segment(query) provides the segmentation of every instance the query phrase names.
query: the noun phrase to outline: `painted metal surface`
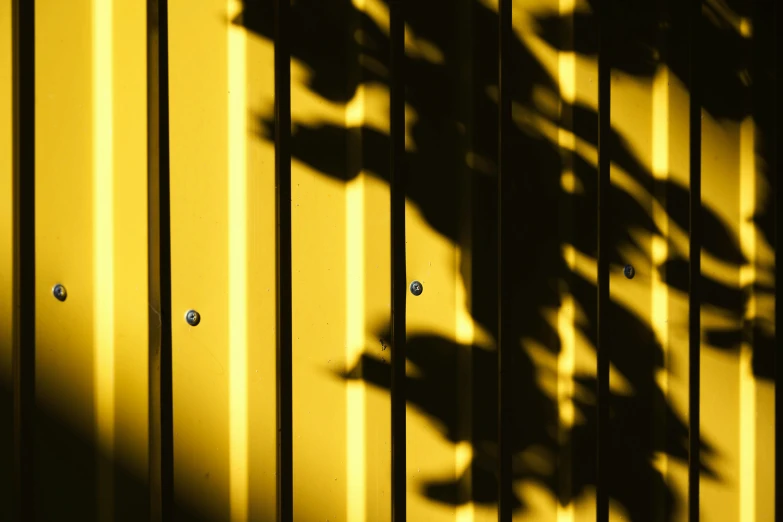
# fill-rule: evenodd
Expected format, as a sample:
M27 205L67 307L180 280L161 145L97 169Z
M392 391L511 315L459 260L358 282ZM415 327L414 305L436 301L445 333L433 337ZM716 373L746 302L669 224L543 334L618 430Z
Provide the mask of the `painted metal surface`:
M2 78L0 82L0 161L0 236L0 415L0 448L0 484L5 485L0 490L0 518L10 519L12 515L12 500L13 492L10 486L13 479L14 466L13 379L13 332L13 220L13 95L12 71L13 53L12 9L11 0L4 0L0 5L0 67Z
M280 515L279 437L291 435L294 520L489 522L505 515L498 507L498 333L503 330L510 487L505 488L511 520L574 522L601 520L596 494L597 402L608 412L601 459L609 520L688 521L690 388L688 290L690 165L687 13L672 2L644 1L634 11L616 3L600 28L611 36L609 113L599 106L597 1L545 0L511 2L505 95L509 96L506 153L498 158L498 0L403 3L404 31L392 32L387 1L294 2L290 10L291 310L280 311L275 162L275 12L272 0L158 0L167 12L167 131L160 141L168 157L170 248L170 313L156 310L149 292L150 207L148 173L150 70L147 35L152 22L143 3L121 0L35 1L35 231L35 266L34 519L127 520L169 520L278 520ZM771 67L772 2L739 2L732 8L710 0L703 3L700 160L702 205L699 357L700 520L748 522L775 518L775 267L772 164ZM13 370L15 309L15 143L14 62L13 0L0 0L0 519L13 519L14 394L21 388ZM405 290L405 437L392 436L392 288ZM150 331L170 324L171 455L155 453L167 431L157 429L160 395L150 392L158 358L150 352ZM279 432L277 324L281 312L291 318L292 433ZM403 173L404 218L404 287L392 283L391 167ZM608 273L603 313L597 313L597 191L607 206L601 230ZM390 37L407 55L396 81L405 89L404 108L391 103ZM597 395L596 323L600 317L608 373L607 394ZM404 496L393 498L392 444L404 448ZM609 183L599 189L598 122L609 114L611 126L601 133ZM507 195L499 260L497 191L499 159ZM403 126L392 126L392 106L404 109ZM51 293L58 282L69 292L62 302ZM501 296L497 285L500 260L507 291ZM169 468L171 489L156 475ZM198 324L188 324L187 311L198 311ZM498 305L510 320L498 325Z
M146 121L146 84L145 55L146 19L144 7L124 2L82 2L67 4L38 3L35 20L35 122L36 171L35 229L21 232L35 238L35 403L34 454L36 515L39 519L56 518L64 512L81 519L111 519L116 512L147 518L147 398L146 199ZM18 151L18 138L3 134L4 184L3 303L13 297L10 259L15 247L8 228L15 190L11 190L12 159ZM9 129L14 113L8 101L12 91L4 89L3 129ZM52 293L56 283L65 284L69 299L60 302ZM3 2L3 24L11 20L12 2ZM3 61L3 79L14 79L10 61ZM11 319L20 311L4 308L3 321ZM11 345L3 334L3 357L10 353ZM3 39L18 32L3 30ZM3 426L13 425L12 417L4 419Z

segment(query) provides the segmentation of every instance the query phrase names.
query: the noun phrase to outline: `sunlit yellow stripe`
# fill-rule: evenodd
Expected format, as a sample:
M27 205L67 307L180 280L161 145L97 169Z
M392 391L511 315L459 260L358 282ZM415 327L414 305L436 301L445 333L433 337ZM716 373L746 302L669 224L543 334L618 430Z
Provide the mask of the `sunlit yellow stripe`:
M752 369L752 340L743 340L740 352L740 516L740 522L750 522L756 520L756 387ZM752 287L756 274L756 230L752 219L755 212L756 186L754 127L752 119L748 118L740 124L740 243L742 251L748 261L747 265L740 268L740 286L748 289L749 294L748 305L744 319L751 320L756 316L756 297Z
M12 183L13 170L12 139L13 132L12 59L12 0L2 0L0 4L0 71L4 72L0 84L0 383L10 389L12 380L12 355L13 293L12 273L13 258L12 233L13 228L12 201L13 194ZM10 470L4 470L0 473L10 473Z
M576 136L570 131L564 128L560 127L557 133L558 146L564 151L568 151L573 152L576 146Z
M345 123L346 127L351 128L362 126L365 122L365 104L366 98L365 93L366 89L364 85L359 85L353 98L346 104L345 111Z
M573 376L575 361L575 334L574 323L575 317L573 296L565 294L561 297L562 303L558 313L558 328L561 344L561 351L558 358L558 400L561 426L565 433L572 428L575 420L574 409L572 401L573 393Z
M669 352L668 303L669 297L667 284L662 278L659 270L668 259L669 218L664 205L654 204L652 210L654 222L658 225L661 235L654 234L652 238L651 251L652 262L651 285L651 326L662 348L664 360L663 368L656 374L656 379L664 395L669 394L668 369ZM669 75L666 67L660 67L656 73L653 83L652 132L652 168L654 180L667 180L670 167L669 150ZM665 452L661 452L654 461L656 468L666 477L668 470L668 459Z
M114 318L114 211L113 156L114 152L113 135L113 45L112 36L113 14L111 1L93 0L93 45L92 51L93 67L93 225L94 242L93 246L94 278L93 300L94 306L94 393L98 447L103 457L98 460L98 491L97 500L100 520L109 520L113 518L113 504L114 490L112 466L114 455Z
M466 475L470 478L470 467L473 457L473 448L470 441L461 441L457 443L455 452L456 468L456 474L457 478ZM471 501L456 506L455 518L456 522L473 522L475 519L475 504ZM472 484L468 483L468 498L472 498Z
M364 350L365 338L365 271L364 267L365 245L364 239L365 187L364 173L360 173L355 180L348 183L346 187L346 315L347 326L346 364L349 369L359 361ZM365 386L361 380L347 382L346 395L346 412L347 498L347 522L358 522L366 520L366 445ZM355 96L346 107L345 122L347 127L358 127L364 123L365 107L364 87L360 86Z
M576 100L576 83L575 79L576 71L576 57L574 52L558 52L558 67L560 91L562 99L565 103L573 104ZM570 0L562 0L562 3L571 3Z
M460 270L457 270L455 279L456 339L458 345L467 346L473 346L475 337L474 323L469 311L465 307L465 303L470 302L467 298L467 287L471 281L463 281ZM458 442L455 449L455 467L456 477L467 476L467 492L468 498L472 498L472 476L470 468L473 457L473 448L470 440ZM475 507L472 501L464 504L458 505L456 509L456 522L472 522L475 518ZM458 246L455 256L455 266L462 267L462 252ZM465 411L472 406L466 403L461 409L461 415L470 415L471 411Z
M652 130L653 136L652 150L653 173L654 179L666 179L670 168L669 153L669 132L668 128L669 118L669 70L665 67L660 67L656 72L653 85L653 126Z
M246 39L245 29L232 24L228 30L228 94L229 206L229 274L229 435L230 439L229 460L230 515L232 521L245 521L248 516L248 399L247 354L247 151ZM229 0L229 15L232 19L241 9L241 1Z
M561 343L561 350L557 358L557 395L559 416L558 431L559 441L566 441L574 423L573 388L573 381L575 366L575 323L574 301L569 292L561 296L561 305L557 314L557 328ZM576 58L574 52L558 52L558 75L561 95L563 103L572 104L576 102ZM568 128L560 127L557 134L558 147L567 154L572 155L576 148L576 136ZM577 179L568 161L561 173L561 186L569 193L577 192ZM557 522L573 522L575 515L575 507L573 503L563 506L558 503L556 516ZM575 0L559 0L559 13L561 17L572 16L575 6ZM563 253L566 264L573 269L576 262L576 252L572 249L565 249ZM560 491L566 498L571 496L571 491ZM568 474L572 473L564 465L563 472Z
M575 369L576 349L574 300L572 295L565 294L561 296L562 303L558 313L558 331L561 343L561 350L557 360L558 372L557 390L559 415L559 438L561 442L567 440L570 431L573 427L575 418L573 401L574 387L573 378ZM558 503L557 510L557 522L573 522L575 515L575 507L573 503L563 506ZM569 266L573 266L575 262L574 250L569 250L564 253L570 258L565 260ZM571 491L563 491L566 498L571 497ZM569 469L564 469L563 473L571 473Z
M561 249L571 271L594 284L597 284L597 264L596 259L583 253L570 244L562 243Z

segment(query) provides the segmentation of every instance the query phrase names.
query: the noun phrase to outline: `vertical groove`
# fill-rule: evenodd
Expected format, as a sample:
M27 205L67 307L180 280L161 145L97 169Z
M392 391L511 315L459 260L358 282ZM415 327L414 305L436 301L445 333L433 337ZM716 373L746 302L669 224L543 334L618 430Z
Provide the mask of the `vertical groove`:
M167 0L148 0L147 6L148 138L148 191L149 337L149 350L150 472L150 496L152 521L170 520L173 512L173 430L171 296L170 211L168 89L168 41Z
M14 516L16 520L34 520L34 504L33 447L35 424L35 241L35 14L33 1L15 0L12 6L13 30L13 205L13 271L14 277L13 300L13 326L14 446Z
M700 292L699 283L701 268L700 258L701 250L701 110L699 68L699 31L701 15L701 0L691 0L690 6L689 65L690 111L689 115L690 149L689 254L690 261L689 270L689 411L688 514L690 522L698 522L699 518L700 422L700 341L701 337L700 310Z
M278 483L278 519L285 522L293 521L293 451L292 356L292 283L291 158L290 138L291 132L291 78L289 45L291 28L289 22L290 0L275 0L274 80L275 84L275 155L277 243L277 289L277 411L278 433L277 477Z
M779 346L783 324L783 306L781 302L779 289L783 278L783 264L779 258L781 231L781 194L783 185L779 168L780 134L780 102L779 98L780 86L779 80L780 76L778 62L781 58L780 47L781 13L780 1L773 1L773 22L772 41L773 49L771 55L774 78L772 90L776 94L773 98L773 120L770 155L771 155L770 176L774 193L774 224L775 280L775 293L774 346ZM783 358L780 354L780 349L775 349L774 354L775 396L775 504L774 508L775 520L779 522L783 521L783 451L780 444L783 439L783 384L781 380L781 362Z
M403 0L390 0L390 75L391 79L390 108L390 124L391 146L390 154L391 254L391 330L392 362L391 399L392 455L392 522L406 521L406 393L405 385L406 341L406 305L407 291L405 231L405 195L406 181L405 158L405 88L404 65L405 57Z
M608 223L611 218L609 201L611 153L611 40L612 7L611 0L601 0L599 11L599 23L600 45L598 63L598 112L598 183L597 206L598 217L597 254L597 421L596 518L597 522L606 522L609 518L609 497L610 430L609 425L611 401L610 386L610 365L609 340L611 333L608 325L610 300L609 259L611 248Z
M512 515L512 467L511 454L512 400L510 388L513 377L505 374L512 367L511 358L515 340L506 337L508 323L514 319L508 316L513 308L511 303L512 293L508 271L513 269L507 258L513 247L511 230L514 225L507 216L514 204L511 193L510 162L511 145L509 141L511 128L511 95L510 91L511 75L512 0L499 0L499 54L498 89L499 93L498 136L498 292L498 464L498 518L500 522L510 522Z

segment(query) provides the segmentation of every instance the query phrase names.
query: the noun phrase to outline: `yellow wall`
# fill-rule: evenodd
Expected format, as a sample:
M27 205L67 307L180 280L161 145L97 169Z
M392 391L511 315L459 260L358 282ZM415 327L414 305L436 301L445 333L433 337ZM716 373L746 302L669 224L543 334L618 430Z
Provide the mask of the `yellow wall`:
M146 14L143 7L122 1L83 1L68 3L37 2L35 23L36 127L36 323L35 398L37 407L36 442L36 509L43 520L65 512L87 519L96 513L105 520L116 511L142 517L147 513L147 425L148 421L147 288L146 78ZM53 297L51 288L61 282L69 294L63 303Z
M143 4L122 0L36 1L36 231L36 285L36 504L41 521L67 514L83 519L147 519L149 432L146 11ZM173 490L176 520L276 520L276 290L273 12L270 4L227 0L168 0L171 235L171 318L173 374ZM381 0L293 6L292 72L293 478L295 519L358 522L391 520L389 153L388 8ZM496 212L496 0L442 1L410 12L406 28L407 276L424 284L422 296L408 295L407 515L409 520L483 522L496 519L496 375ZM597 22L586 1L579 0L513 1L515 163L512 172L520 186L521 261L512 283L518 308L515 398L514 521L594 521L595 240L598 84L596 55L583 51ZM611 519L686 520L688 393L687 197L689 188L688 89L681 70L666 59L687 51L667 35L665 2L649 1L654 53L636 55L644 74L623 62L612 73L611 216L611 389L613 393ZM756 149L763 134L752 117L764 108L745 90L722 107L739 118L704 110L702 155L705 216L701 357L702 517L706 522L772 520L774 505L774 385L753 366L772 337L774 251L752 217L770 205L764 159ZM11 504L13 222L11 0L0 0L0 474L0 519ZM710 1L705 27L723 19L722 36L738 47L753 34L751 20ZM51 294L55 283L65 284L69 298L60 303ZM184 320L192 308L202 316L195 328ZM738 62L755 75L748 52ZM622 275L626 263L637 270L633 280Z

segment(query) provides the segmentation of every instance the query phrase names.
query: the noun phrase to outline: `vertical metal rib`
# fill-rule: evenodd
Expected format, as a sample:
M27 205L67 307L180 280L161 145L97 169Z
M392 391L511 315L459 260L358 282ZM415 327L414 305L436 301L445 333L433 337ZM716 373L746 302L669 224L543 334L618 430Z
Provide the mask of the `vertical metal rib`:
M515 318L509 316L513 309L511 301L513 294L508 271L513 269L508 258L514 246L511 232L514 225L508 215L514 203L511 192L512 182L512 173L509 158L511 150L510 140L511 122L511 78L512 0L499 0L499 59L498 82L499 98L498 131L498 310L498 494L498 521L503 522L510 522L512 515L512 412L511 382L514 376L506 374L512 367L511 359L515 341L506 335L510 333L506 325Z
M405 229L405 196L406 178L405 155L405 86L404 65L405 57L403 0L391 0L390 5L390 76L391 80L390 105L390 136L391 140L390 157L391 221L391 332L392 354L391 398L392 490L392 522L406 521L406 391L405 383L406 343L406 305L407 291Z
M783 24L783 11L780 0L773 0L774 18L772 63L774 68L774 84L772 92L777 93L774 97L773 116L773 136L770 141L773 145L771 152L772 159L770 171L774 190L774 238L775 260L775 341L773 346L780 346L783 329L783 303L780 298L780 291L783 280L783 264L780 259L781 237L781 213L780 209L783 198L783 183L781 182L780 167L781 134L780 129L780 69L778 65L781 59L780 47L781 41L779 33ZM783 374L781 370L782 358L779 347L774 352L775 364L775 504L775 519L779 522L783 521L783 446L781 442L783 438Z
M702 230L701 220L701 103L699 69L699 48L701 9L702 0L690 0L690 58L689 88L690 92L690 187L689 220L690 239L689 246L690 265L689 270L689 465L688 506L689 521L695 522L699 521L700 417L700 343L701 335L700 312L700 284L701 266L700 259Z
M291 38L290 11L290 0L275 0L275 43L274 56L275 78L275 152L277 244L277 394L278 452L277 459L278 519L286 522L293 521L293 499L292 354L292 265L291 172L291 79L289 43Z
M148 251L149 279L148 283L149 305L149 397L150 427L149 440L151 517L153 521L169 520L173 512L173 414L171 304L170 207L169 153L168 70L168 41L167 0L147 0L148 139Z
M598 12L599 18L600 45L598 63L598 87L599 91L598 108L598 183L597 206L598 217L597 252L597 422L596 518L598 522L606 522L609 518L609 464L611 460L610 447L609 415L611 398L609 385L610 347L609 308L610 304L609 257L612 247L609 236L608 223L611 218L609 198L610 185L611 139L611 46L612 0L601 0Z
M15 445L13 507L16 520L34 520L34 473L33 452L35 428L35 194L35 16L33 1L15 0L12 5L13 57L13 243L14 304L13 331L14 441Z

